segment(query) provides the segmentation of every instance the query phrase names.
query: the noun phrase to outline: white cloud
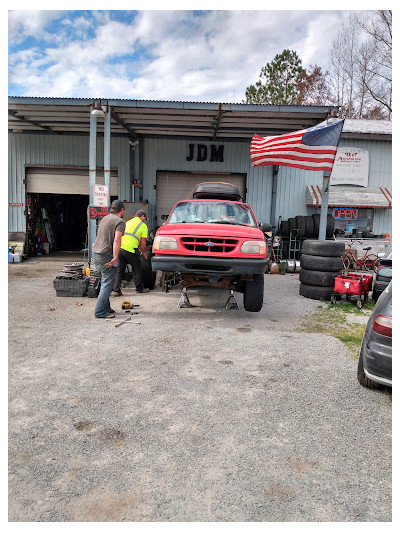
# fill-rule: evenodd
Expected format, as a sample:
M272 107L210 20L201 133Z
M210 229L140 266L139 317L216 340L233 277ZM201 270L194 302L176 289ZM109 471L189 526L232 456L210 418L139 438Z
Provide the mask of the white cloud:
M140 11L133 21L117 21L107 12L95 12L71 18L67 12L48 12L36 11L23 15L19 12L10 12L11 42L15 44L21 41L23 35L46 38L47 46L39 39L34 48L15 52L9 56L10 82L23 87L23 93L30 96L88 97L220 101L242 102L246 87L257 80L261 68L285 48L297 50L305 68L311 63L326 67L330 45L340 16L339 12L275 11L208 11L199 15L185 11ZM57 34L49 35L46 24L59 16L61 23Z

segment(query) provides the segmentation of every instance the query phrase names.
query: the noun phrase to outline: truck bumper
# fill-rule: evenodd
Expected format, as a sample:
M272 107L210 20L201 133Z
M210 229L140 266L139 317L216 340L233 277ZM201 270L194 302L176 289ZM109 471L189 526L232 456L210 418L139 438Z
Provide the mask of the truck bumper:
M152 267L153 271L157 270L170 272L200 274L217 274L220 276L228 276L250 274L264 274L267 267L267 258L257 259L246 258L242 259L230 258L199 257L181 256L154 256L152 259Z

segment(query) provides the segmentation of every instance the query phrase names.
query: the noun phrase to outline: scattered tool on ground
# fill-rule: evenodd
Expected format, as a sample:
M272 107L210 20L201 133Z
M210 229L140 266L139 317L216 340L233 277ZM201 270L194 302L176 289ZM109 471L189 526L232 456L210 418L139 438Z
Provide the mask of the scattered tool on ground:
M130 316L124 320L117 323L112 319L105 319L108 321L114 322L116 328L117 327L121 326L121 325L126 323L131 320L131 316ZM131 324L141 324L141 322L131 322Z
M135 307L139 307L139 304L133 304L129 301L123 301L122 304L122 309L131 309Z

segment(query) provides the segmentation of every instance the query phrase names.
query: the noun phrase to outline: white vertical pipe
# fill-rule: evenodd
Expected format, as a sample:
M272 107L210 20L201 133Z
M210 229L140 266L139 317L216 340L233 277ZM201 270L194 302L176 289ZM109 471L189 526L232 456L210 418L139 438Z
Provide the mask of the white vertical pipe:
M90 111L90 132L89 155L89 205L92 205L93 202L94 186L96 182L96 150L97 120L96 116L91 114L92 108L91 106ZM88 229L88 253L89 265L91 260L92 254L92 244L96 238L96 220L89 218Z
M111 122L110 117L111 113L109 108L107 104L107 111L105 112L104 125L104 181L105 185L109 187L109 200L111 195L110 170L110 152L111 132L111 128L110 124Z

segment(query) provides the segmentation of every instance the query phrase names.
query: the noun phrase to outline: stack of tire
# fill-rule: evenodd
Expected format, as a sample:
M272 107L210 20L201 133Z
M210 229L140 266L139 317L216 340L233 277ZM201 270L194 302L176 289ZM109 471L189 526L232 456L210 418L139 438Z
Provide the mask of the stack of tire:
M300 259L300 266L301 268L299 276L300 284L300 295L309 298L319 300L330 300L334 284L334 277L340 274L343 267L343 256L345 252L345 243L337 241L309 240L308 239L303 242Z
M292 230L299 230L298 236L302 239L317 239L319 236L320 214L314 214L310 216L298 216L292 217L287 220L280 223L279 232L284 239L289 239ZM327 215L326 239L333 239L334 229L334 219L332 215ZM288 255L289 243L284 241L283 244L283 259L287 259Z

